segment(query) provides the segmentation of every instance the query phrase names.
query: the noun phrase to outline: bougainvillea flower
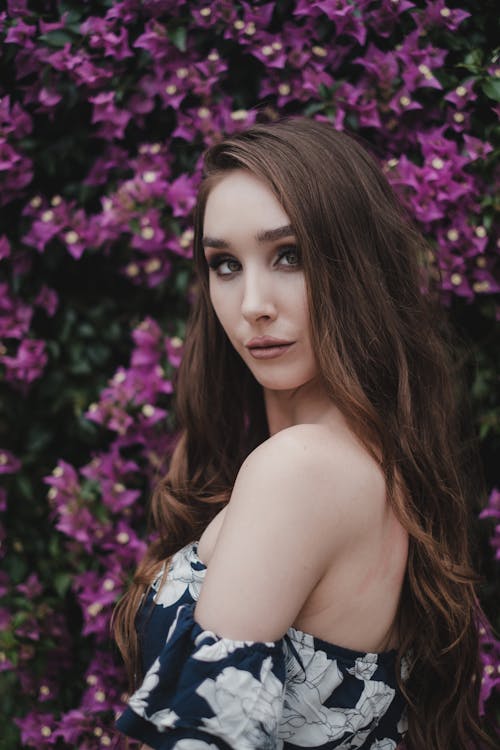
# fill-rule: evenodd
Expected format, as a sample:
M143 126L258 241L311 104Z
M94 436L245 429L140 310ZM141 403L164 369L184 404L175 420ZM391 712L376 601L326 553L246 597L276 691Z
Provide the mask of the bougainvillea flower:
M34 301L34 305L35 305L44 309L48 316L53 317L57 309L59 302L57 292L46 285L43 285Z
M45 349L45 342L42 340L28 339L22 339L14 356L0 355L0 362L4 364L5 368L5 378L7 382L14 384L29 384L40 377L47 363L47 355Z
M21 461L11 452L0 448L0 474L15 473L20 469L21 465Z

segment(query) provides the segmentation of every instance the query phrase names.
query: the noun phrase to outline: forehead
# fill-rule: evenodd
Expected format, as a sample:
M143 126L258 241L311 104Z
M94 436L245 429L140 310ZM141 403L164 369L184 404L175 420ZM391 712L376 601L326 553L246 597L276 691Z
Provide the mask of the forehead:
M263 181L246 170L235 169L221 177L211 189L206 202L204 217L204 233L224 236L224 232L229 233L269 229L290 223L288 216L269 186Z

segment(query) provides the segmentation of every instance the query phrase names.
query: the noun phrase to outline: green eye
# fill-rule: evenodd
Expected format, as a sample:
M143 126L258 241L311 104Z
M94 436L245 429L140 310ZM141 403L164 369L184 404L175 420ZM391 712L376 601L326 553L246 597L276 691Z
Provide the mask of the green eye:
M233 258L225 256L214 256L208 263L209 267L215 271L219 276L229 276L234 272L238 270L238 268L230 268L229 264L234 264L239 265L237 261ZM223 266L227 264L228 266L228 270L221 270L222 265Z
M279 255L279 259L281 262L282 258L288 258L288 262L284 265L296 266L300 264L298 249L294 246L286 246L281 249Z

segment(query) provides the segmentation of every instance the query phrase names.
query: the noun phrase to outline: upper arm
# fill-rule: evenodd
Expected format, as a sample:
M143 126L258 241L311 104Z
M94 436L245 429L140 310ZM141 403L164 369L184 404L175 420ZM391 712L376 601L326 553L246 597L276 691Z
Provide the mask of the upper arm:
M362 523L356 500L366 488L363 473L347 465L343 446L325 453L321 428L316 425L300 425L280 432L257 448L246 460L240 469L210 563L207 570L199 601L195 609L196 619L202 627L225 637L243 640L271 641L280 638L292 624L310 594L338 552L343 548Z

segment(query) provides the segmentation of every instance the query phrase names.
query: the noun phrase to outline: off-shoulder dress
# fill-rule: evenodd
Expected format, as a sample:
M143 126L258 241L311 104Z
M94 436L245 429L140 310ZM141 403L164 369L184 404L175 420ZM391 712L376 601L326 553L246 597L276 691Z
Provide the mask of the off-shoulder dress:
M197 542L192 542L172 556L166 578L160 587L162 572L155 580L139 612L136 624L142 649L144 680L131 697L116 725L122 732L156 750L294 750L299 747L314 750L342 749L395 750L406 732L404 700L396 681L396 651L364 653L338 646L291 627L280 640L269 642L239 641L225 638L203 629L194 619L194 610L207 568L198 557ZM403 680L405 663L401 661Z

